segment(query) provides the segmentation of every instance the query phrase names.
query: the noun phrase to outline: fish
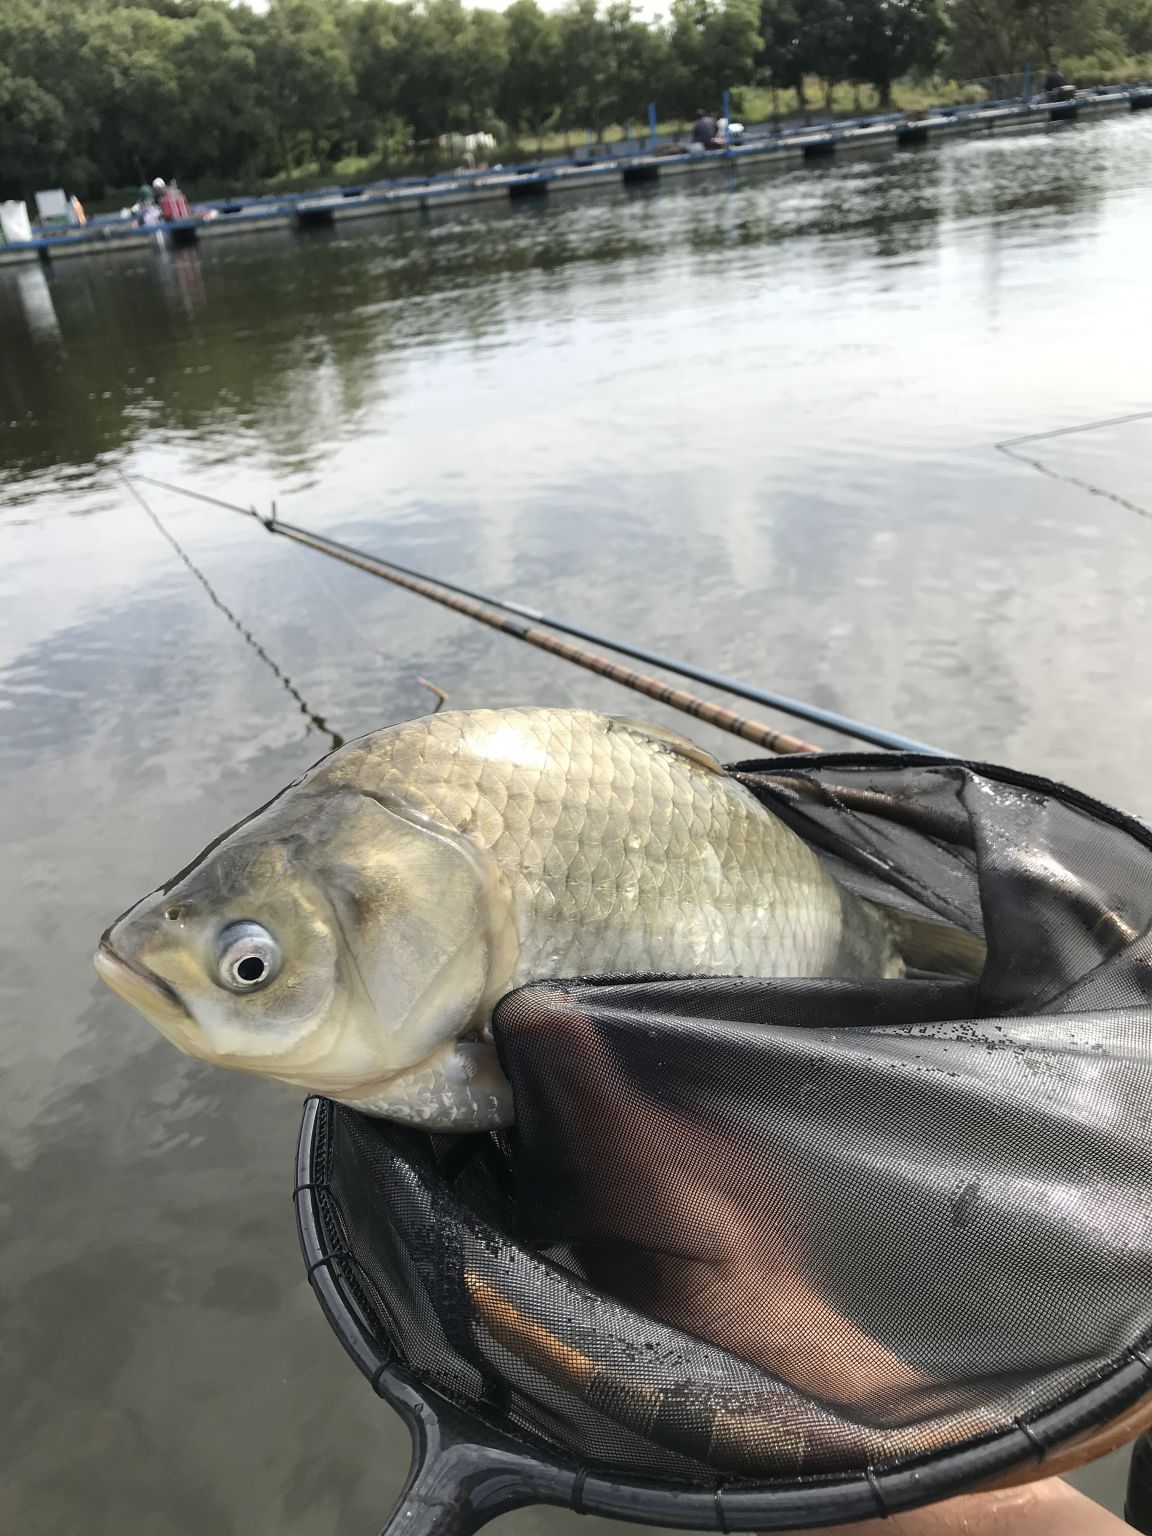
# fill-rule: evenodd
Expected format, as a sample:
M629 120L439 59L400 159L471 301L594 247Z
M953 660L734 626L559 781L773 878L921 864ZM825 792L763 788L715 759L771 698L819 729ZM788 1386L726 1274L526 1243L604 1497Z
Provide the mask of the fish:
M447 711L380 729L330 753L260 809L212 842L189 866L118 918L101 937L94 961L101 978L187 1055L335 1098L369 1114L438 1132L485 1131L514 1123L514 1103L491 1036L492 1009L504 995L528 981L596 975L896 978L905 970L894 927L881 908L855 897L833 878L814 851L705 751L677 733L621 717L547 707Z

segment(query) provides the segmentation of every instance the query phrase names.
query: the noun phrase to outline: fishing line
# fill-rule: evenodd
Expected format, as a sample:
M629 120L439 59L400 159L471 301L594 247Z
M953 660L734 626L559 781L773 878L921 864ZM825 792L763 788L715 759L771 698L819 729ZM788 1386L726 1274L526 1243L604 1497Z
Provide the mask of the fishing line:
M389 655L361 625L351 607L342 602L323 574L323 568L314 562L301 555L299 562L300 568L308 571L309 577L321 591L351 633L359 639L368 650L387 660ZM437 701L431 713L437 713L445 704L448 695L438 685L418 675L415 682L432 694ZM271 518L275 521L275 502Z
M1143 518L1152 520L1152 512L1123 496L1073 475L1054 469L1039 459L1016 451L1020 445L1107 428L1145 419L1152 418L1152 410L1145 410L1120 416L1018 437L996 443L995 448L1009 457L1034 469L1048 477L1068 484L1101 498L1106 499Z
M324 576L322 566L300 555L297 563L301 569L307 571L309 580L319 588L333 609L337 611L346 627L365 647L382 657L386 655L384 650L360 623L349 605L343 602ZM272 521L275 522L275 504L273 502Z
M312 561L301 559L300 568L307 571L308 577L319 589L351 634L368 649L385 658L388 654L361 625L350 607L343 602L324 576L322 568ZM195 494L197 499L228 511L244 513L253 517L267 528L270 523L252 507L246 509L210 496L186 492L182 494ZM448 696L436 684L418 675L416 681L438 700L432 713L439 712ZM276 503L272 502L271 523L276 522ZM158 486L164 483L154 480ZM165 485L165 489L177 489ZM135 477L143 480L149 477Z
M814 705L763 689L609 635L579 626L524 604L492 597L439 577L433 577L281 520L278 516L264 517L252 509L224 502L200 492L146 476L135 477L159 488L257 519L266 528L441 603L614 680L776 751L802 750L794 745L771 746L770 736L791 744L799 740L752 721L752 736L730 723L744 718L652 679L576 646L567 646L536 626L541 624L704 684L890 750L948 756L941 749ZM501 618L501 614L531 620L527 626Z
M344 745L344 737L332 728L323 717L310 707L296 687L239 619L221 600L206 577L167 528L142 495L123 472L117 471L129 491L196 580L201 584L211 601L270 671L293 700L312 728L329 739L334 750Z

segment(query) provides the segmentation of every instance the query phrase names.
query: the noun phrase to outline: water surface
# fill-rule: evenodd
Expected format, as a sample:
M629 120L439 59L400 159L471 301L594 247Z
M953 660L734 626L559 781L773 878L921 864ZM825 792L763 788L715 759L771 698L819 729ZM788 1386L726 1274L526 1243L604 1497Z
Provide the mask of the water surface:
M341 1355L303 1281L289 1199L299 1102L293 1092L185 1060L97 984L88 955L108 921L343 736L425 710L424 674L458 707L518 702L589 705L677 724L679 717L431 605L267 536L251 522L149 490L164 538L117 477L136 470L290 516L432 572L548 608L977 757L1052 774L1149 817L1152 710L1144 660L1152 651L1152 422L1137 419L1020 446L1046 473L996 450L1000 441L1149 410L1147 256L1152 240L1152 115L1083 128L787 171L751 170L455 216L450 211L304 236L270 233L166 255L104 257L0 273L0 1068L3 1078L3 1397L9 1414L0 1467L7 1521L27 1536L91 1529L133 1536L314 1536L376 1530L406 1468L406 1435ZM588 1530L573 1516L527 1511L504 1521L506 1531ZM1118 1508L1114 1462L1085 1478ZM731 758L742 746L695 726L699 740Z

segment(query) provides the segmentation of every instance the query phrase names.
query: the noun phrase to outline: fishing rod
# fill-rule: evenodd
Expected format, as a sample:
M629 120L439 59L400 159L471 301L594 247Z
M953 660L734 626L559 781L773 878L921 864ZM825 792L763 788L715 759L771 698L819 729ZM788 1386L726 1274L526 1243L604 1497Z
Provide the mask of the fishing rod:
M604 656L527 625L480 602L442 588L430 579L400 573L372 556L278 520L261 518L254 510L233 507L227 508L257 518L267 529L439 603L644 694L768 750L782 754L817 752L812 744L624 666Z
M564 643L533 625L541 624L736 695L891 750L946 756L940 749L816 706L765 690L554 617L525 605L495 598L441 578L435 578L278 518L275 509L265 518L257 510L151 477L137 474L134 479L259 521L267 529L441 603L513 636L592 670L750 741L782 753L815 749L812 745L668 685L580 647ZM532 626L514 622L520 617L533 621Z

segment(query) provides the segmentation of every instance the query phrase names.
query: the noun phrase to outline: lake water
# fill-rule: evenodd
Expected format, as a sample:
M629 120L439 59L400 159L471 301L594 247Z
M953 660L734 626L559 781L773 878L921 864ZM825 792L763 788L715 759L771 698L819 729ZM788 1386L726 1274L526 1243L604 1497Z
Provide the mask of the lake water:
M147 499L184 558L127 493L116 472L142 472L289 516L428 571L519 599L971 755L1051 774L1150 817L1152 420L1136 419L1022 446L1048 473L1006 457L997 442L1149 410L1148 253L1152 246L1152 113L1088 127L782 172L745 169L640 189L296 236L270 233L175 254L138 254L0 271L0 1017L4 1438L0 1466L6 1524L28 1536L93 1529L128 1536L313 1536L375 1531L402 1481L408 1437L340 1352L304 1282L289 1198L300 1099L292 1091L186 1060L96 982L89 954L108 921L327 749L332 739L425 711L424 674L458 707L519 702L581 705L683 723L621 689L264 533L251 522L150 489ZM589 1530L574 1516L536 1511L506 1517L505 1534ZM1117 1508L1122 1458L1082 1478ZM742 744L692 725L693 735L731 760Z

